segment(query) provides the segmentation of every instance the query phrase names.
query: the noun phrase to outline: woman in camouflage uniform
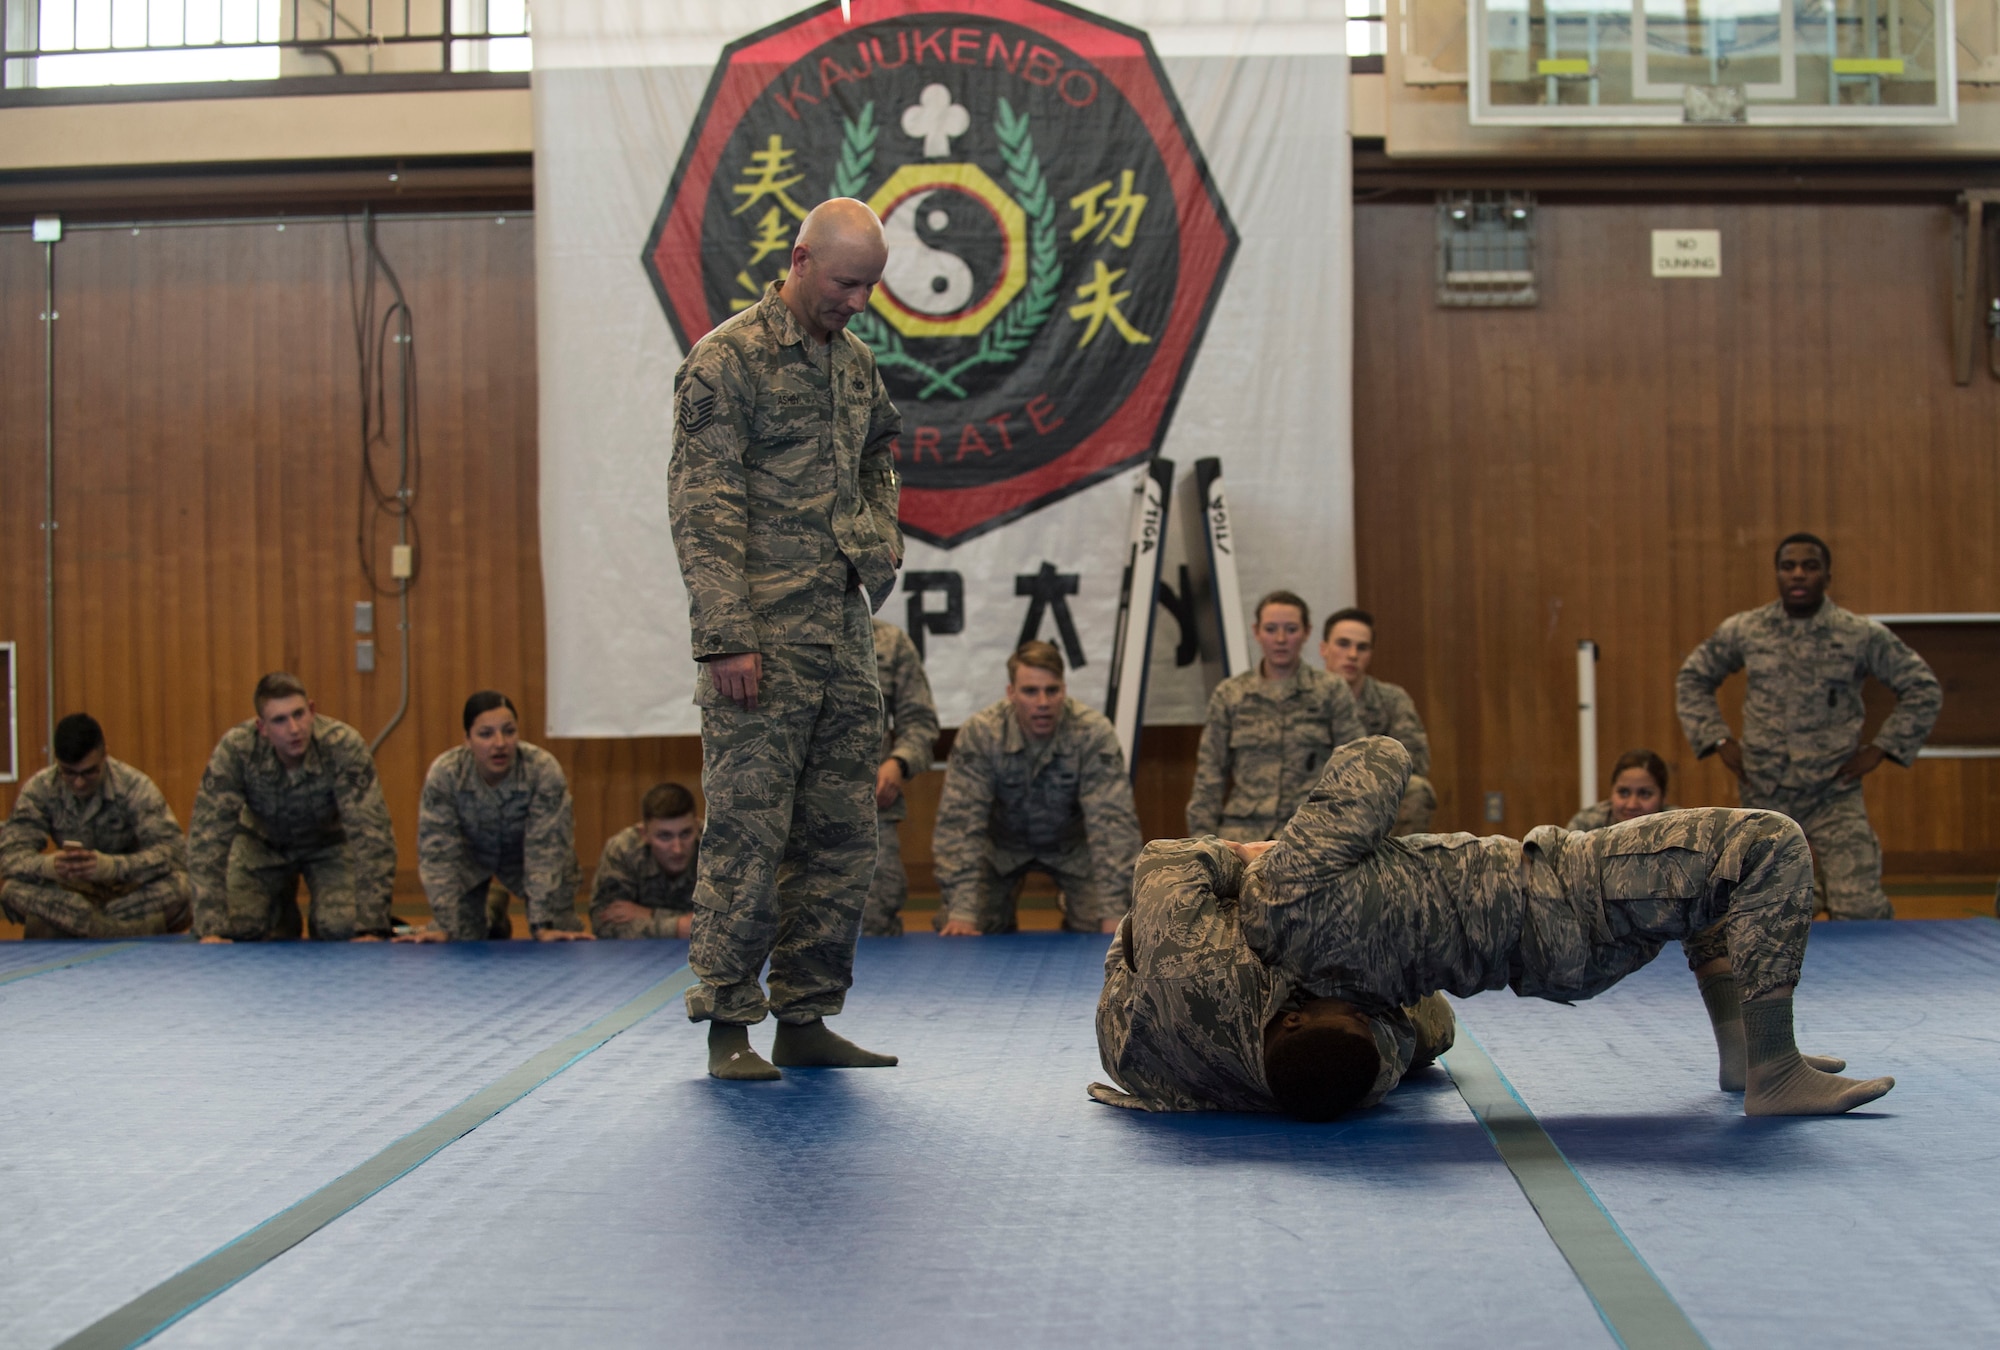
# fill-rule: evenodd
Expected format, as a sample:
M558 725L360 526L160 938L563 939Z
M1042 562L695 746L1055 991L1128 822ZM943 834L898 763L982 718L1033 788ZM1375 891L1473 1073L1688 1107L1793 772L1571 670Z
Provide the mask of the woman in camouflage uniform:
M539 940L589 939L574 905L580 874L574 851L572 802L561 766L549 753L519 739L516 709L506 696L490 689L470 696L463 711L466 742L439 756L429 770L421 800L418 834L420 876L435 919L434 927L412 937L412 941L471 940L512 936L505 905L490 894L494 878L526 904L531 933Z
M1253 631L1264 655L1257 668L1224 680L1210 696L1186 818L1189 836L1216 835L1229 840L1249 842L1272 838L1282 829L1318 779L1333 748L1365 734L1351 690L1343 680L1302 663L1303 650L1311 628L1307 603L1294 593L1280 590L1266 595L1256 607Z
M1614 764L1610 797L1582 809L1571 818L1566 828L1574 832L1587 832L1673 808L1666 801L1669 769L1655 752L1643 748L1628 751Z

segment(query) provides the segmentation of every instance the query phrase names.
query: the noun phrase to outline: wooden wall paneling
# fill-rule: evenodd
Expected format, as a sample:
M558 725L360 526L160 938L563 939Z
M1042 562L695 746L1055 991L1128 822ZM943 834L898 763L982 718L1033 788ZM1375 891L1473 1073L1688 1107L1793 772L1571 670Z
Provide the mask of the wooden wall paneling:
M1579 637L1599 641L1600 742L1605 763L1630 745L1652 745L1675 767L1681 803L1734 802L1733 784L1713 761L1693 766L1673 713L1673 675L1683 657L1725 615L1772 598L1771 547L1792 528L1819 530L1836 548L1836 599L1857 612L1990 609L2000 480L2000 386L1953 387L1949 354L1949 207L1919 203L1551 204L1540 208L1540 307L1521 311L1439 310L1431 300L1430 206L1364 203L1357 211L1356 465L1361 598L1382 620L1380 674L1411 685L1430 722L1439 765L1440 827L1486 830L1479 793L1506 790L1508 831L1567 817L1576 802L1573 651ZM1996 767L1982 762L1923 761L1913 770L1884 769L1868 782L1869 803L1892 859L2000 859L2000 831L1991 819ZM1723 231L1724 275L1717 281L1653 280L1648 271L1650 229L1703 227ZM1724 688L1725 709L1740 705L1740 678Z
M0 639L17 642L18 679L15 711L19 736L19 767L22 780L45 765L44 730L43 554L42 549L44 334L42 321L44 249L24 232L0 233L0 330L0 462L0 618ZM0 810L10 810L18 785L0 784Z
M1769 598L1771 544L1792 527L1819 528L1835 542L1838 599L1859 611L1992 609L2000 487L2000 385L1950 385L1948 207L1917 204L1551 204L1542 207L1542 306L1528 311L1442 311L1433 302L1430 206L1366 203L1357 210L1356 482L1362 601L1379 614L1377 673L1411 687L1432 728L1443 827L1483 830L1482 793L1505 792L1507 831L1565 818L1575 808L1573 654L1579 637L1599 641L1603 758L1643 743L1668 756L1685 804L1734 801L1719 767L1693 764L1673 718L1672 672L1723 615ZM395 710L398 636L393 598L377 597L378 671L352 671L352 603L366 597L354 545L359 416L344 234L337 224L76 231L59 247L61 699L104 719L116 752L155 775L185 820L205 758L264 669L293 667L327 710L373 735ZM532 222L385 220L381 239L416 309L423 446L412 709L379 758L409 882L417 794L430 759L459 740L459 705L475 687L503 688L570 772L585 865L659 778L699 782L694 738L547 742L535 448ZM0 627L21 642L25 767L40 763L40 380L0 381ZM1869 780L1868 801L1893 860L2000 857L2000 765L1928 760ZM40 252L21 235L0 236L0 360L9 371L38 371ZM1136 788L1147 834L1178 833L1197 732L1150 728ZM1655 281L1646 274L1648 229L1706 225L1725 235L1721 281ZM930 835L941 772L914 783L904 847L918 895L928 889Z
M347 236L338 224L244 225L73 232L60 246L58 512L76 527L58 538L59 704L99 715L116 752L155 776L185 823L204 762L221 732L249 715L248 691L265 669L290 668L308 683L320 708L373 737L393 714L398 696L398 622L394 597L377 597L378 670L353 670L353 602L368 598L354 545L359 482L359 393L350 304ZM413 887L416 803L430 759L460 740L459 705L474 688L499 687L517 700L529 739L544 740L542 616L537 528L531 223L515 219L385 221L380 237L416 312L422 445L420 578L412 594L414 691L409 715L383 745L378 762L398 836L405 888ZM7 483L34 487L5 493L4 625L25 641L23 705L40 718L40 381L8 380L0 394ZM694 738L549 743L573 775L580 855L590 865L608 835L633 820L644 788L666 776L698 784L700 751ZM39 302L40 254L17 235L0 236L0 291L11 299L0 339L9 370L40 370L40 326L17 322L22 303Z

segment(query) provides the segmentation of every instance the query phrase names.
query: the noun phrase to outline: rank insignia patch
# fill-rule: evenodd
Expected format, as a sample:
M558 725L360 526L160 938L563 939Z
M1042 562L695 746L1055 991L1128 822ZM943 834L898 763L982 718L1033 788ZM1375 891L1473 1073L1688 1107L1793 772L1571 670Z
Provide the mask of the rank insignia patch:
M686 434L695 435L705 430L713 421L716 401L715 391L698 375L690 373L682 389L677 406L677 414L680 427Z

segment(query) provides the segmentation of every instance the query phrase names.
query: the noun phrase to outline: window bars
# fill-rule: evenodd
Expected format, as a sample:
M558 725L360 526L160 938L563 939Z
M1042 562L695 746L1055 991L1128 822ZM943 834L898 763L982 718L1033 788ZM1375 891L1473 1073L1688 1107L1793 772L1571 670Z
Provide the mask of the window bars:
M529 40L528 0L0 0L1 89L389 73L447 73L528 69Z

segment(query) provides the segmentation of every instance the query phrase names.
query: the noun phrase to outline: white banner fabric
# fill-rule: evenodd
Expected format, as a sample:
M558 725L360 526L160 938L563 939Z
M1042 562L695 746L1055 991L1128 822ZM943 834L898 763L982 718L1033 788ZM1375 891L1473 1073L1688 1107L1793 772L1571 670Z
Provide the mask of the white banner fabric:
M671 443L671 378L682 356L640 258L724 43L791 13L790 5L538 0L534 81L542 552L547 620L549 733L570 738L698 733L685 597L669 532L665 482ZM1339 21L1182 27L1148 20L1186 9L1168 0L1126 0L1100 9L1149 33L1241 241L1160 451L1185 478L1199 457L1220 459L1237 537L1244 603L1277 586L1299 591L1319 616L1355 596L1351 452L1351 207L1347 77ZM923 634L926 666L947 727L1001 696L1005 657L1020 640L1044 563L1075 584L1064 598L1084 658L1071 675L1071 694L1103 707L1135 468L945 550L911 539L904 573L956 573L964 594L961 632ZM1180 626L1164 608L1157 622L1145 720L1154 724L1200 722L1207 694L1200 661L1177 667ZM900 585L879 616L909 627L912 598L929 613L944 608L943 590L912 597ZM1176 588L1191 521L1170 521L1163 584ZM1038 636L1060 640L1056 606L1045 603Z

